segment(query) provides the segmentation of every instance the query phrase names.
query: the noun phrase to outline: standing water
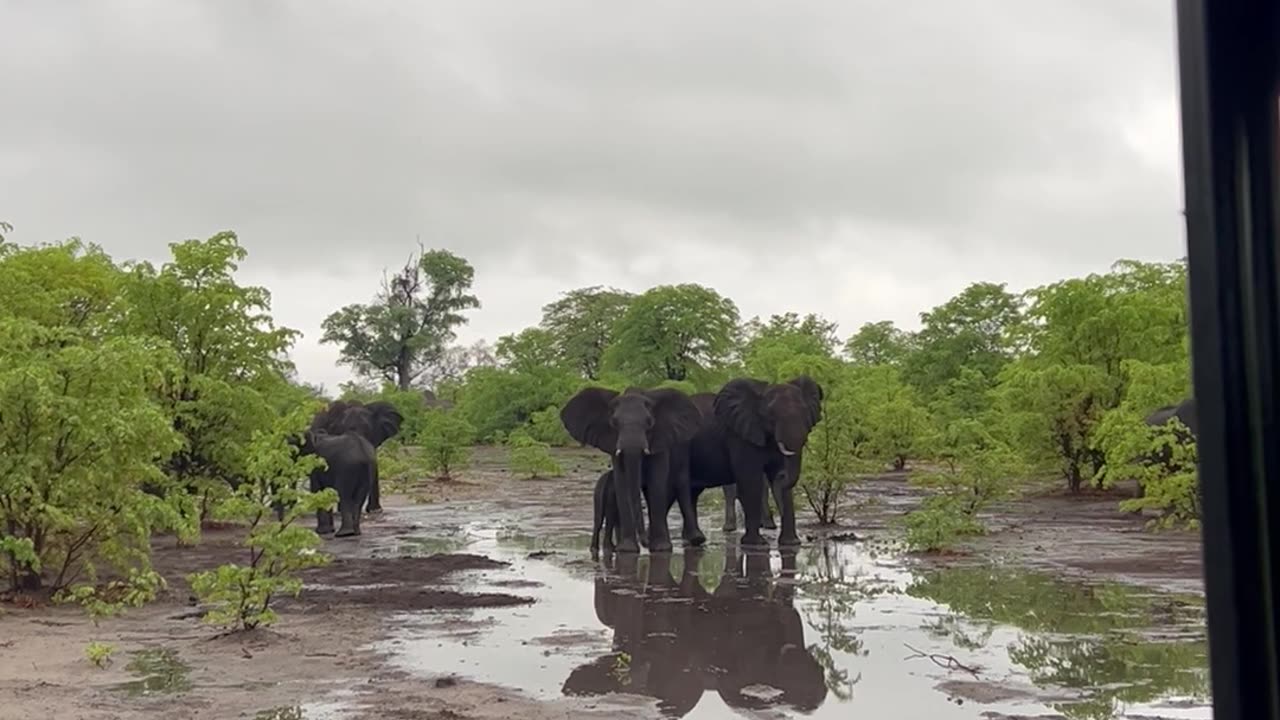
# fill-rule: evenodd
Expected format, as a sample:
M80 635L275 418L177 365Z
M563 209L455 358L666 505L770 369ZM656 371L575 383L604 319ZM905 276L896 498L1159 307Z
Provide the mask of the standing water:
M521 690L536 697L577 696L603 707L644 702L670 717L723 718L764 714L771 717L840 717L967 718L1062 717L1089 720L1211 717L1202 601L1196 596L1176 596L1118 584L1086 584L1001 566L913 567L894 545L862 543L813 543L796 551L744 553L723 544L666 555L615 556L591 562L585 534L561 529L531 535L487 519L449 527L432 518L421 526L435 528L388 550L403 554L438 542L512 563L510 567L467 578L469 588L497 592L515 585L537 601L531 605L466 613L412 613L397 618L397 633L381 646L402 669L429 676L452 674Z

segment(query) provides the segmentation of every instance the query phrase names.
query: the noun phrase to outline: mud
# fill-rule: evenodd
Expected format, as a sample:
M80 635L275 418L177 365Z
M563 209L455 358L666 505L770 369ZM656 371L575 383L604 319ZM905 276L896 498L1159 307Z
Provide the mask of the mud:
M202 625L185 574L245 557L234 529L210 531L199 547L179 548L171 538L157 538L154 564L171 585L158 602L95 626L73 607L6 608L0 616L0 718L318 718L787 717L1074 718L1209 718L1198 538L1190 532L1145 533L1143 518L1116 513L1117 494L1031 493L990 513L991 532L942 557L908 556L896 543L895 519L920 499L901 473L869 478L855 486L849 500L860 508L840 528L800 527L807 544L796 552L740 553L735 534L721 533L718 492L702 499L699 517L710 546L671 555L591 559L588 550L592 480L606 461L587 451L562 452L567 478L522 482L504 471L500 453L478 451L474 468L459 483L422 482L383 498L387 513L367 520L363 537L325 542L335 561L304 573L304 592L279 604L280 621L269 629L226 635ZM89 640L113 644L113 661L101 670L84 659Z

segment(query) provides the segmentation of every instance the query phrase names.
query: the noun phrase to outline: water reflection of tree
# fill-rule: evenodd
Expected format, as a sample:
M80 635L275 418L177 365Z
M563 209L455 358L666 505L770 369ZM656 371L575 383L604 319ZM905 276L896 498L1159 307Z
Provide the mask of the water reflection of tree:
M1118 583L1094 585L1067 582L1049 575L1002 568L956 568L921 572L905 591L910 595L938 602L969 618L1013 625L1026 633L1008 648L1011 661L1025 668L1036 685L1081 690L1083 699L1055 707L1067 717L1094 720L1110 720L1124 704L1149 702L1172 695L1207 697L1207 658L1203 630L1203 612L1198 599L1145 593ZM1183 632L1184 638L1152 639L1145 631L1156 626L1170 626Z
M923 629L933 638L944 640L949 640L958 648L973 651L986 647L996 628L996 624L992 622L980 623L981 627L976 627L979 623L970 622L964 616L957 613L950 613L924 625Z
M851 699L853 686L862 678L860 674L851 679L849 669L840 667L833 654L837 652L864 657L869 654L860 636L851 629L856 612L857 602L880 594L889 590L888 586L860 573L850 574L838 554L838 547L830 542L805 548L803 561L798 565L806 570L795 579L808 601L803 612L807 624L817 635L819 642L810 646L809 651L826 670L828 689L842 700Z

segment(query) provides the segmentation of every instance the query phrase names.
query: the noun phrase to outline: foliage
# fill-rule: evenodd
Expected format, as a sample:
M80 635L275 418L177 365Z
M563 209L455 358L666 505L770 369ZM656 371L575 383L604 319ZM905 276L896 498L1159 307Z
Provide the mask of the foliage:
M599 380L605 352L614 340L616 322L623 316L634 295L612 288L592 286L566 292L558 299L544 306L541 327L550 334L558 359L586 379Z
M1102 455L1093 448L1092 439L1095 428L1115 394L1114 385L1102 369L1091 365L1048 365L1031 361L1018 361L1007 366L1001 375L1001 384L996 393L998 411L1012 440L1032 466L1054 466L1066 481L1071 492L1079 492L1084 482L1093 477L1101 465Z
M556 405L551 405L546 408L532 414L527 430L528 435L535 440L554 447L569 447L577 444L569 434L560 418L560 407Z
M487 438L499 433L508 433L529 423L536 413L563 402L577 390L581 382L565 371L557 369L544 369L529 373L520 373L508 368L479 367L468 372L465 384L459 389L456 413L474 427L478 438Z
M58 594L57 599L62 602L76 602L86 609L91 618L95 619L115 615L130 607L139 607L154 600L167 585L162 576L152 570L141 570L135 567L130 567L126 578L113 580L102 585L82 584L70 588Z
M84 651L86 658L96 667L100 669L104 669L112 663L112 658L115 648L111 644L94 641L91 641L85 646Z
M275 422L270 432L256 432L251 442L246 482L215 509L215 518L243 523L249 528L244 543L248 551L248 564L229 563L212 570L194 573L188 576L193 592L201 601L215 606L204 617L205 622L228 628L248 630L274 623L277 617L270 605L280 595L298 596L303 586L296 572L328 563L330 557L316 551L322 541L311 529L298 526L294 521L320 510L331 510L337 503L336 493L328 488L316 493L300 489L297 481L325 462L316 455L301 455L299 438L316 408L304 406ZM277 519L276 507L283 508L283 519Z
M336 344L340 349L340 362L350 366L363 377L384 379L405 391L436 363L456 336L455 329L466 322L464 311L480 307L480 302L470 291L474 278L474 269L466 260L446 250L420 250L416 258L411 257L404 267L386 280L372 303L348 305L326 317L322 324L324 331L322 342Z
M476 429L457 413L433 408L426 413L422 429L417 436L417 443L420 447L426 469L444 480L452 479L454 471L467 467L470 457L470 447L476 436Z
M1161 427L1148 427L1143 419L1170 399L1189 396L1189 367L1181 362L1158 365L1129 360L1122 363L1122 371L1127 379L1126 395L1121 404L1104 417L1095 436L1096 447L1104 455L1105 463L1096 477L1102 486L1110 487L1124 480L1135 480L1142 492L1139 497L1121 502L1120 509L1129 511L1156 510L1162 514L1153 523L1158 527L1185 526L1198 528L1201 509L1195 440L1181 442L1179 436L1190 438L1189 430L1175 417Z
M970 368L992 384L999 370L1012 358L1015 347L1013 332L1022 318L1018 299L1006 290L1004 284L980 282L969 285L959 295L921 315L922 327L914 336L913 349L903 360L903 376L928 399L933 399L946 383L959 377L964 368Z
M865 366L886 365L899 366L910 351L913 340L912 335L896 327L891 320L863 324L845 343L845 352L852 364Z
M920 402L916 390L902 381L899 369L889 365L853 368L847 377L850 390L859 400L865 437L864 457L890 463L897 471L905 468L907 460L912 457L920 457L929 451L933 431L932 418Z
M559 367L561 363L554 335L550 331L536 327L531 327L514 334L500 337L495 347L495 355L502 365L519 373L535 373L548 368Z
M265 288L239 285L233 275L247 254L233 232L221 232L205 240L191 240L170 244L172 259L158 269L146 262L128 265L122 288L127 308L126 333L162 341L177 358L156 389L156 398L182 439L182 445L165 466L169 481L158 486L160 493L192 493L198 495L199 517L203 517L215 501L245 477L248 442L253 433L269 429L282 405L289 408L300 402L302 393L285 379L293 368L285 355L299 333L275 326L270 317L270 294ZM181 510L196 507L179 496L170 501ZM185 522L189 535L199 528L192 517Z
M172 362L172 355L148 339L119 335L118 273L100 250L72 241L58 245L13 250L0 257L0 288L15 301L0 303L0 529L0 549L11 589L62 589L84 574L93 577L100 562L121 570L145 565L159 501L141 492L143 482L161 478L156 465L177 449L178 443L167 416L152 402L152 391Z
M823 525L829 525L837 522L844 507L847 491L864 465L859 455L860 446L865 442L865 428L861 425L856 402L848 396L836 395L824 403L824 418L812 429L807 445L798 486L801 495Z
M509 462L512 472L521 477L532 479L550 477L557 477L563 475L563 469L550 454L550 446L546 443L535 439L525 432L517 432L510 435L507 441Z
M712 369L728 361L736 346L738 311L734 303L711 289L695 284L656 286L632 300L615 327L615 340L605 353L604 366L624 373L635 385L650 386L665 380L690 380L695 382Z
M944 434L953 442L954 460L938 471L913 475L912 483L931 489L935 492L925 499L919 508L911 511L904 518L907 544L915 550L934 551L944 549L961 536L982 533L984 529L978 515L992 503L1013 496L1018 478L1026 469L1018 453L977 425L967 424L962 427L948 429Z

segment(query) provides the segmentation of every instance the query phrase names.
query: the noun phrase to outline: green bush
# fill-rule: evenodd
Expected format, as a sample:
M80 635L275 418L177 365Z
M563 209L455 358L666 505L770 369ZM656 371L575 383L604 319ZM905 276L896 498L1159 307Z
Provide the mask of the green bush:
M521 477L531 479L563 476L563 469L550 454L550 447L547 443L537 440L525 433L518 432L512 434L508 440L509 464L513 473Z
M553 405L532 414L527 430L528 435L536 440L555 447L568 447L578 445L569 434L560 418L560 406Z
M947 432L948 436L967 438L969 445L957 450L954 460L939 471L913 475L911 483L934 491L917 509L906 514L904 520L907 530L907 544L914 549L930 551L946 548L961 536L985 532L978 515L992 503L1014 496L1019 476L1027 469L1021 456L1003 443L969 425L962 431Z
M465 468L470 462L470 445L474 442L475 428L455 412L438 409L430 409L424 416L422 429L418 435L417 442L421 449L425 466L429 472L436 473L438 478L446 480L452 479L454 472Z

